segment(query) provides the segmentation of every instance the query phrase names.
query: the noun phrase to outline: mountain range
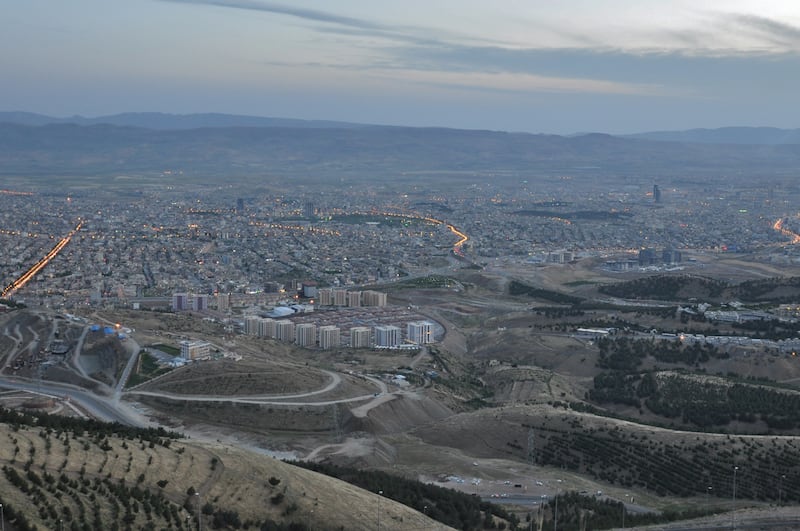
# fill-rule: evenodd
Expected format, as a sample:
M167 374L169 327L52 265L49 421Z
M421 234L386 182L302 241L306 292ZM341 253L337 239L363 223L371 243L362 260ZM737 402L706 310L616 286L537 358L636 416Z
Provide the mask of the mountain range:
M387 127L359 123L323 120L308 120L213 113L177 114L154 112L133 112L94 117L85 117L77 115L69 117L55 117L29 112L0 112L0 123L9 123L36 126L52 124L96 125L101 124L161 130L230 127L275 127L329 129L343 129L373 127ZM701 128L679 131L652 131L618 136L625 138L688 143L772 145L785 144L800 144L800 129L785 129L770 127L723 127L713 129ZM590 133L583 133L570 136L582 136Z
M338 129L364 127L364 125L355 123L319 120L307 120L250 116L214 113L175 114L152 112L126 113L90 118L76 115L69 117L60 118L27 112L0 112L0 123L9 123L34 126L40 126L53 124L96 125L100 124L160 130L230 127L278 127L301 128L334 128Z
M368 125L338 122L293 120L216 114L176 115L156 113L133 113L87 119L79 117L57 119L29 113L0 113L0 175L93 175L150 173L168 170L194 175L368 176L372 178L414 174L490 174L516 178L540 175L630 176L794 176L800 164L800 143L785 143L798 137L798 131L763 128L734 128L688 131L681 133L647 133L624 137L596 133L568 136L491 131ZM714 142L713 138L728 139L728 143Z

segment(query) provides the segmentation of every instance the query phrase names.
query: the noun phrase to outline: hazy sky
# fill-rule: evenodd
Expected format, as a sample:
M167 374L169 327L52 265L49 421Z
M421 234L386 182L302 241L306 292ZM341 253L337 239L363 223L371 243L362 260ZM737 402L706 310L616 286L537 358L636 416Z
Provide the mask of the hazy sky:
M92 116L130 111L213 112L387 124L437 126L557 133L588 131L622 132L736 125L800 127L800 3L796 0L400 0L298 0L281 2L245 0L7 0L0 14L0 110L21 110L61 116L77 114Z

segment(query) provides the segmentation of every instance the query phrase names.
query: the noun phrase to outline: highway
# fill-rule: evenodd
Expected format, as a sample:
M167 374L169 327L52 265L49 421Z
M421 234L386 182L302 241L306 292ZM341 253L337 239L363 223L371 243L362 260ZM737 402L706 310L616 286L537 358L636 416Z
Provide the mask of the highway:
M0 297L5 298L9 297L25 285L59 253L70 241L73 236L81 229L83 223L81 220L76 227L66 236L59 241L47 254L18 278L11 283L0 293Z

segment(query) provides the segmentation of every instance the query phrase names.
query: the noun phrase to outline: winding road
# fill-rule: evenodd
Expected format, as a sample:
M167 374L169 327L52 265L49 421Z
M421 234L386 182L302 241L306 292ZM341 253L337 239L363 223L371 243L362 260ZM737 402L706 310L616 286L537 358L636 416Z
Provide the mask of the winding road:
M342 378L338 373L322 369L332 380L324 387L316 390L303 393L282 395L254 395L250 396L210 395L191 395L152 391L129 390L124 393L128 395L150 396L175 400L194 402L222 402L271 405L311 406L322 406L363 401L377 398L387 393L388 389L385 383L376 378L364 375L363 378L376 385L378 389L377 393L345 398L313 402L305 401L292 401L292 399L304 398L330 392L341 384Z
M120 400L122 396L150 396L190 402L223 402L249 404L304 406L327 406L336 404L371 401L377 405L387 399L388 389L385 383L374 377L364 375L360 376L374 384L377 389L376 393L344 398L311 402L298 399L322 394L333 390L342 383L341 375L331 371L324 370L331 380L322 388L302 393L279 395L236 396L202 395L185 395L162 392L131 390L123 391L122 387L136 360L136 355L132 355L111 397L100 396L74 385L49 381L36 381L25 378L0 376L0 387L10 389L59 398L67 398L72 402L80 405L93 416L101 420L135 426L147 426L148 422L129 405ZM138 346L130 340L130 347L138 354Z

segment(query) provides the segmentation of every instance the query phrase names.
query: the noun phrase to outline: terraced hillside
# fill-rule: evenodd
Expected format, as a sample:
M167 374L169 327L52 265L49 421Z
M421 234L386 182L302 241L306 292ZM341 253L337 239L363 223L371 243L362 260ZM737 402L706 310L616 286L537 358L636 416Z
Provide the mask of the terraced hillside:
M90 431L0 424L0 499L5 511L6 525L11 529L70 529L74 530L153 529L197 529L197 517L202 518L204 528L239 529L282 529L292 525L291 529L375 529L379 519L382 529L448 529L442 525L405 506L337 480L261 455L230 447L172 438L167 433L123 428Z

